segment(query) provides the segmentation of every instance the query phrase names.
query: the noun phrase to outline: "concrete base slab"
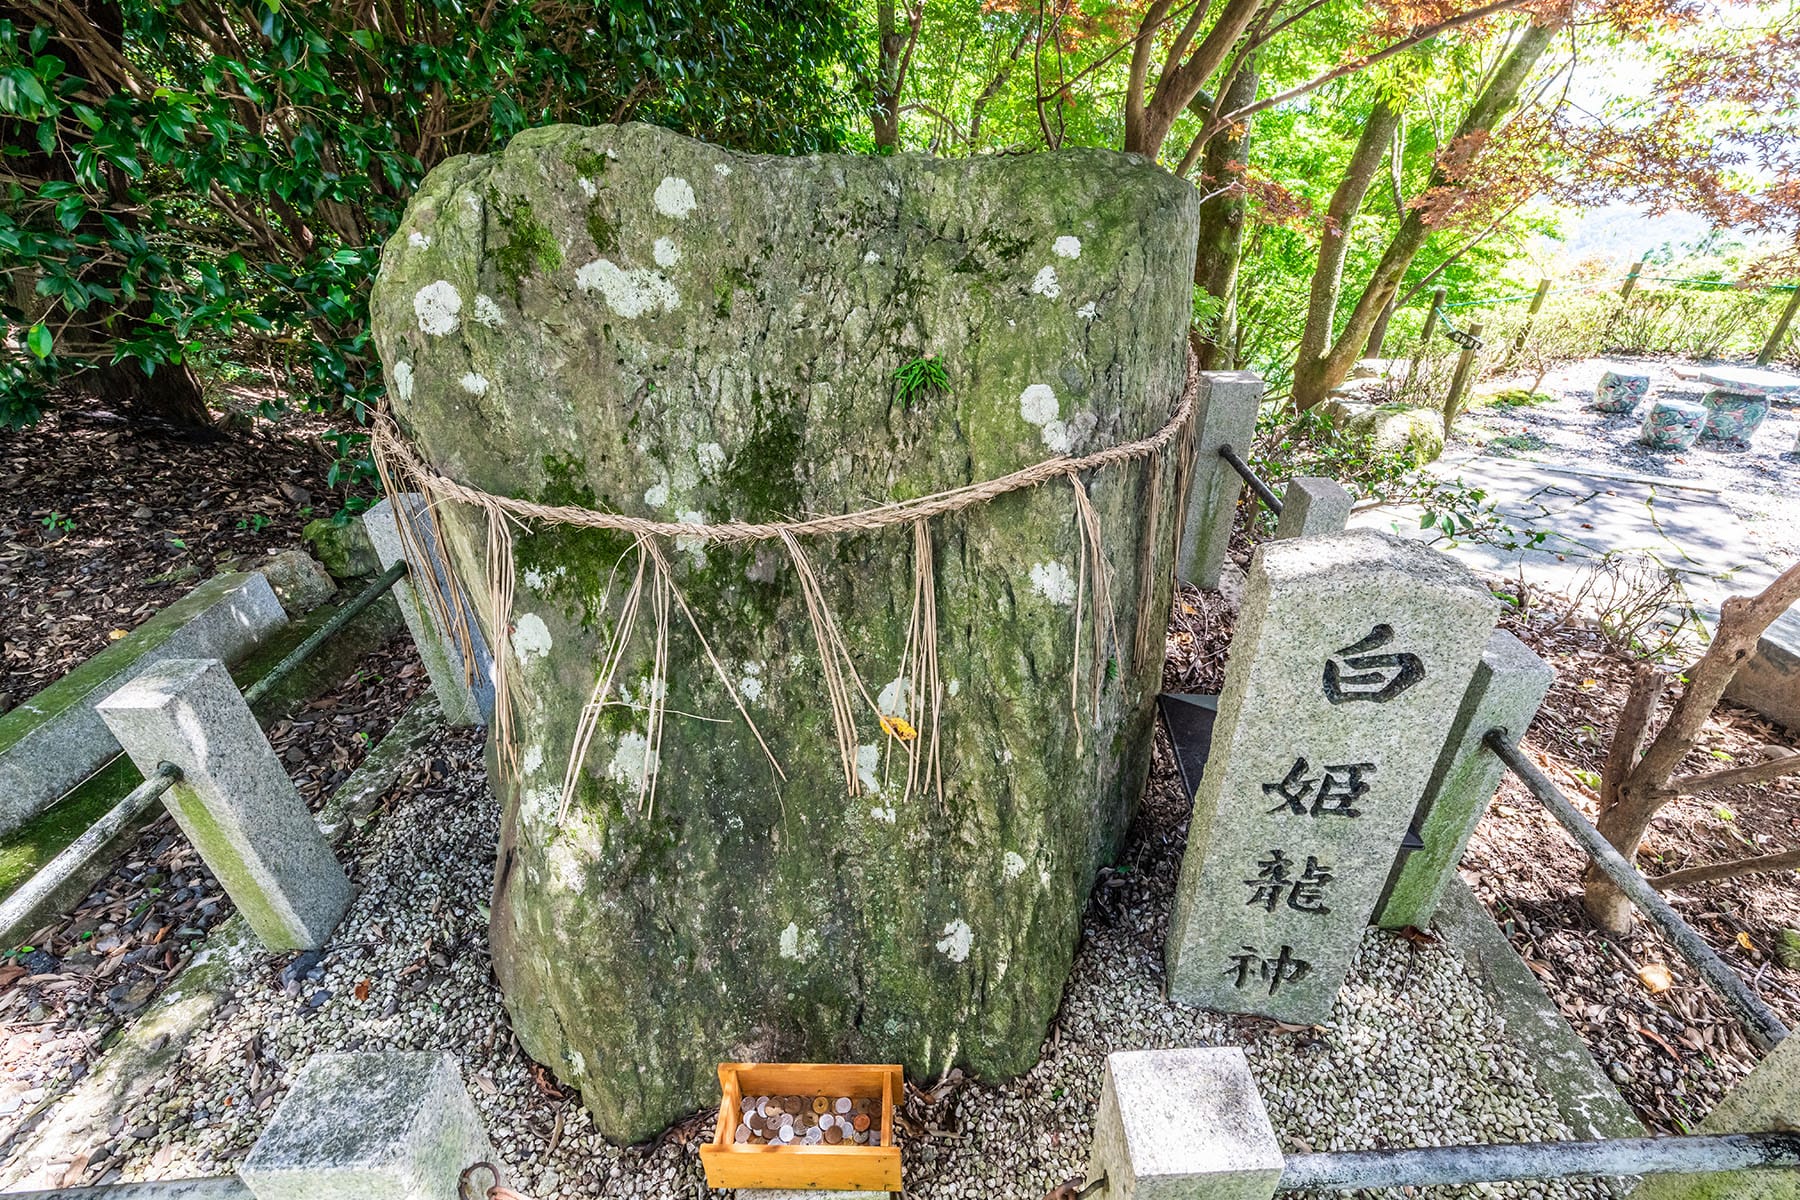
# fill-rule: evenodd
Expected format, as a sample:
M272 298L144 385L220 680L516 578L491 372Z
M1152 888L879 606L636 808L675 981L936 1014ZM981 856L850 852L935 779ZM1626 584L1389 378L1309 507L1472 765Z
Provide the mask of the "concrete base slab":
M1751 657L1741 665L1725 692L1726 697L1795 732L1800 732L1800 609L1792 609L1774 622L1764 633Z

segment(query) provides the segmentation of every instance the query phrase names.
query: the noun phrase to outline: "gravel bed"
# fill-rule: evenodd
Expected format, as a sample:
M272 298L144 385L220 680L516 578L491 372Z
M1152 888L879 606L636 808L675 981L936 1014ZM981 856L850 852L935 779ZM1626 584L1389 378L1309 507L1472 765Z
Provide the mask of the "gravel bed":
M1683 454L1653 451L1636 441L1646 402L1635 416L1601 413L1590 408L1601 373L1610 370L1649 376L1652 397L1699 402L1709 388L1675 376L1673 369L1687 360L1622 357L1588 359L1560 366L1548 372L1538 390L1553 402L1531 405L1482 405L1469 409L1456 430L1455 441L1484 446L1485 452L1592 469L1696 481L1719 489L1721 501L1736 515L1762 532L1767 550L1777 559L1800 558L1800 455L1794 453L1800 428L1800 405L1776 403L1749 445L1704 440ZM1512 376L1483 384L1482 395L1531 386L1530 376Z
M1453 952L1370 931L1329 1026L1292 1028L1164 1003L1160 958L1187 815L1165 744L1123 862L1097 886L1071 982L1037 1068L1003 1087L915 1080L901 1121L909 1197L1039 1197L1084 1167L1106 1052L1123 1048L1229 1044L1244 1045L1286 1146L1299 1150L1567 1137L1523 1053L1497 1040L1498 1022ZM245 1154L296 1070L312 1052L327 1049L447 1049L455 1055L499 1149L532 1197L701 1197L707 1195L696 1150L713 1128L705 1112L643 1147L611 1148L596 1134L581 1107L520 1052L509 1030L486 956L486 907L498 818L473 735L447 732L420 753L442 760L450 770L394 798L385 816L359 837L356 905L324 957L277 958L200 1032L143 1108L118 1114L95 1176L134 1180L225 1173ZM1440 1196L1595 1197L1617 1194L1607 1182L1432 1190Z

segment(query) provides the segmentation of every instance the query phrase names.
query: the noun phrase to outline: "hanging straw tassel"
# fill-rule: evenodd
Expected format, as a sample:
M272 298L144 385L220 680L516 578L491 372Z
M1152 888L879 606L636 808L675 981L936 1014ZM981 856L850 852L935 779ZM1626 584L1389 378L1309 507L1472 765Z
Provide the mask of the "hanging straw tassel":
M1152 607L1157 591L1156 563L1159 549L1159 530L1163 488L1164 456L1159 448L1148 458L1146 466L1148 495L1146 526L1140 548L1136 575L1138 592L1134 631L1134 647L1132 669L1134 677L1145 669L1165 638L1166 622L1157 622Z
M857 744L854 700L850 690L851 684L879 721L883 714L864 686L822 593L818 580L803 550L791 532L783 530L780 536L795 566L817 646L833 717L835 733L848 792L853 798L862 794L856 768Z
M1079 681L1083 634L1084 598L1092 596L1092 652L1090 679L1092 718L1097 727L1110 647L1118 641L1111 591L1111 573L1106 561L1098 517L1086 487L1078 475L1071 472L1069 477L1074 493L1080 551L1076 613L1075 644L1071 669L1071 710L1076 732L1078 754L1083 747Z
M908 683L905 720L883 713L881 726L908 756L908 773L902 800L910 799L922 773L933 783L942 808L943 794L939 753L939 713L942 699L938 660L938 625L935 598L934 560L928 520L915 521L913 528L914 584L908 630L900 668ZM930 707L929 738L924 737L927 703Z
M576 790L581 767L585 760L601 714L611 700L615 680L633 629L643 592L649 558L642 538L635 545L637 561L633 580L622 601L611 639L607 645L593 690L579 717L563 781L558 822L564 821Z
M496 641L493 647L495 695L493 720L498 762L504 774L517 778L517 751L509 686L512 662L510 622L514 598L514 562L510 515L499 505L486 503L486 591L490 625Z

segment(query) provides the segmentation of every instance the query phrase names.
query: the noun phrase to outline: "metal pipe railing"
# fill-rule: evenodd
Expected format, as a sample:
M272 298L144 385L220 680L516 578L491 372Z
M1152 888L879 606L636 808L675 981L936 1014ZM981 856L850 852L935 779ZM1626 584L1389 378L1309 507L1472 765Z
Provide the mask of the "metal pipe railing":
M65 883L76 876L81 867L167 791L182 775L180 768L163 761L152 774L0 903L0 931L16 932L30 920L39 906L46 904Z
M1484 742L1580 844L1594 863L1670 941L1685 960L1722 993L1743 1020L1753 1041L1766 1052L1789 1035L1784 1022L1718 954L1705 942L1632 865L1621 855L1509 738L1504 729L1491 729L1484 737Z
M1452 1185L1581 1177L1609 1177L1756 1170L1790 1170L1800 1167L1800 1133L1770 1132L1740 1134L1629 1138L1590 1141L1544 1142L1313 1153L1287 1156L1277 1190L1283 1192L1307 1189L1346 1190Z
M259 680L243 692L245 703L253 706L277 686L312 655L324 643L339 632L352 620L394 586L410 570L406 559L400 559L284 657Z
M1278 516L1282 513L1283 505L1281 498L1255 472L1237 453L1230 444L1220 444L1217 452L1237 473L1256 494L1265 506Z

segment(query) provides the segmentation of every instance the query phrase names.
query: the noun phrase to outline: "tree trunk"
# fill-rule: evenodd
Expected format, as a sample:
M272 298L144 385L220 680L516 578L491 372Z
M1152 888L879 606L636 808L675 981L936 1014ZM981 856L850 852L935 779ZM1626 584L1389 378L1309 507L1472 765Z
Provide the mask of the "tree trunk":
M1198 5L1183 28L1178 31L1164 59L1153 90L1149 82L1150 60L1162 40L1155 35L1173 7L1171 0L1154 0L1140 24L1127 81L1124 115L1123 150L1156 159L1174 123L1221 65L1265 4L1265 0L1224 0L1213 24L1196 46L1193 41L1205 16L1212 10Z
M892 153L898 145L902 59L906 40L898 25L894 0L878 0L877 13L879 36L879 57L872 117L874 140L878 153Z
M1316 359L1309 362L1304 355L1296 369L1293 396L1296 407L1303 410L1316 406L1343 380L1367 341L1378 317L1397 292L1408 268L1433 231L1416 208L1406 214L1335 342ZM1552 42L1555 32L1550 26L1529 24L1470 108L1454 135L1454 140L1488 133L1512 107L1538 60ZM1441 166L1433 170L1425 190L1457 186ZM1307 367L1304 380L1299 367Z
M1326 381L1334 320L1341 293L1343 268L1351 242L1355 219L1385 156L1389 151L1403 111L1403 102L1384 96L1376 101L1329 205L1310 291L1306 321L1298 349L1294 371L1295 398L1319 396L1300 405L1311 408L1338 380Z
M1644 834L1663 805L1698 781L1725 786L1713 776L1670 782L1676 768L1693 749L1707 721L1739 667L1753 653L1764 630L1800 598L1800 564L1790 568L1755 597L1730 597L1724 602L1710 644L1700 660L1686 672L1687 686L1660 730L1639 757L1636 749L1644 743L1664 681L1661 673L1646 665L1639 667L1605 763L1597 830L1630 862ZM1613 884L1592 867L1584 878L1583 906L1592 921L1614 934L1629 931L1635 918L1633 908ZM1749 773L1786 773L1763 766Z
M211 427L211 416L205 403L199 379L187 364L161 363L148 376L136 362L120 362L101 365L79 373L72 382L85 393L112 407L128 410L137 416L158 419L171 425L190 430Z
M1201 207L1200 226L1194 283L1220 302L1219 313L1210 332L1195 340L1202 370L1235 368L1237 274L1240 261L1247 202L1241 187L1207 199ZM1202 162L1201 191L1210 194L1236 181L1248 159L1248 121L1208 141ZM1225 112L1253 103L1257 87L1256 57L1250 56L1227 88L1222 108Z

